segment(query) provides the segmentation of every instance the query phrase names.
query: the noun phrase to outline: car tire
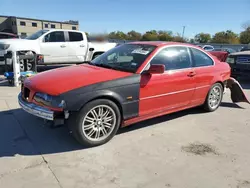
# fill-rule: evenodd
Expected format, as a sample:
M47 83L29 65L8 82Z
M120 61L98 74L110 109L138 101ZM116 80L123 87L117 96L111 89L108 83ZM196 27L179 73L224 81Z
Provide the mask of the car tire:
M218 83L215 83L210 89L207 95L205 102L203 106L205 110L209 112L213 112L213 111L217 110L221 103L223 96L223 88L222 84Z
M69 128L72 132L77 141L84 146L88 147L92 147L104 144L106 143L114 137L121 124L121 114L119 109L117 105L113 102L109 100L105 99L98 99L88 103L78 112L70 115L69 119L67 123ZM101 113L99 110L102 108ZM105 113L109 113L106 116ZM103 118L99 117L101 116L103 115ZM97 138L98 136L99 134L99 138Z
M103 53L97 53L93 55L92 60L93 60L102 54Z

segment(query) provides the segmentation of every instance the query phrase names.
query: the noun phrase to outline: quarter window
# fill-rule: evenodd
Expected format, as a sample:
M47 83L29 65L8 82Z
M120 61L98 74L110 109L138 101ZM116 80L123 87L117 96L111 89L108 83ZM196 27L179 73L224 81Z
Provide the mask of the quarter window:
M82 33L76 32L69 32L69 39L71 42L82 41L83 41L83 37Z
M203 52L199 50L194 48L190 48L191 51L193 56L194 66L197 67L209 66L213 65L213 60L207 55Z
M151 61L150 63L153 64L161 64L165 65L165 70L175 70L189 68L192 66L191 63L190 57L188 52L188 48L186 47L167 47L159 52Z
M65 42L64 32L62 31L54 31L56 32L52 32L48 34L44 37L44 41L47 42Z

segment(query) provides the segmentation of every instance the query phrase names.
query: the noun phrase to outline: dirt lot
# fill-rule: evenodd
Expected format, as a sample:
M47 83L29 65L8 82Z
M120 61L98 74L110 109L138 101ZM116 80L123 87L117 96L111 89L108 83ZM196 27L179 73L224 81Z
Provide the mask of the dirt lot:
M250 105L242 103L237 105L230 102L229 92L225 94L221 107L215 113L205 113L197 108L150 120L123 129L108 143L102 146L94 148L83 148L74 140L65 127L54 129L49 128L42 120L32 116L19 109L17 101L17 95L20 89L6 86L0 86L0 188L13 188L17 187L32 188L47 187L84 188L161 188L165 187L182 188L250 188ZM250 98L250 85L243 83L246 92Z

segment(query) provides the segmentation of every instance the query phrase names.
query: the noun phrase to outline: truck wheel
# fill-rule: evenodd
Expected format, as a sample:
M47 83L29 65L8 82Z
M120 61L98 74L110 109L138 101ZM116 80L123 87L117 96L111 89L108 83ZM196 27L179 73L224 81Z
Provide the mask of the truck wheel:
M79 112L69 118L73 118L69 125L74 136L78 142L85 146L90 147L96 146L104 144L114 137L117 131L120 126L121 120L121 116L120 111L116 104L109 100L103 99L97 99L86 104Z
M102 54L103 53L97 53L93 55L92 60L96 58Z
M20 70L21 72L25 71L24 60L20 60L19 64L20 62L19 66L20 64Z
M221 84L219 83L215 83L211 88L208 93L206 100L204 104L204 109L209 112L213 112L213 111L217 110L217 109L220 105L222 100L223 94L223 88Z

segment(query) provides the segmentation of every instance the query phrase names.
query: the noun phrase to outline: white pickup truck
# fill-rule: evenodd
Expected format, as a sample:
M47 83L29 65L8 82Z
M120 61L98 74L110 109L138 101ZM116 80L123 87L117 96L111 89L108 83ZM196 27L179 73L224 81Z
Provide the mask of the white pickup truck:
M4 59L4 55L9 51L17 51L25 53L41 54L44 55L44 64L74 64L92 60L97 56L103 53L116 46L118 43L100 42L89 42L85 33L80 31L72 30L53 29L51 30L41 30L31 35L24 39L4 39L0 40L0 61ZM20 61L20 66L22 71L22 66Z

